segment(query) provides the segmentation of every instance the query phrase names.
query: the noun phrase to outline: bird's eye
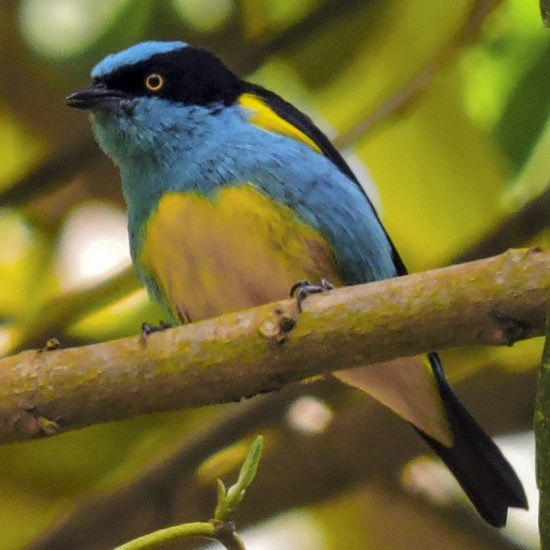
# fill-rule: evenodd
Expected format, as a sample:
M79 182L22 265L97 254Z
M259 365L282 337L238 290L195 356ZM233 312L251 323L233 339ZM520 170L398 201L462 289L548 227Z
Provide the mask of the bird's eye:
M150 91L155 92L159 91L164 85L164 78L160 74L156 73L152 73L147 76L145 80L145 85Z

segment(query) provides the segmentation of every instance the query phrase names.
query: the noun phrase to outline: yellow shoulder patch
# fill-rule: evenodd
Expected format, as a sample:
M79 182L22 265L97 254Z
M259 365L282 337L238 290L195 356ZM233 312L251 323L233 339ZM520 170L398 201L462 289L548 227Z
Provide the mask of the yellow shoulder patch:
M240 105L255 112L249 120L249 122L269 131L275 132L292 138L305 144L316 151L320 153L322 152L315 142L300 130L273 111L262 99L255 95L250 93L245 93L240 96L238 100Z

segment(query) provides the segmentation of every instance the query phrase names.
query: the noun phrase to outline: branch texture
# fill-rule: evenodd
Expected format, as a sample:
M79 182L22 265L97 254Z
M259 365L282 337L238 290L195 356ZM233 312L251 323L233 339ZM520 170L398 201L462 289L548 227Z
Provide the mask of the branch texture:
M314 375L449 347L475 345L511 345L514 341L541 335L544 331L545 305L550 298L550 251L530 250L513 250L496 257L451 267L333 291L306 299L303 313L298 314L295 301L287 300L150 335L145 342L136 337L64 350L28 351L0 360L0 442L22 440L151 412L239 400Z

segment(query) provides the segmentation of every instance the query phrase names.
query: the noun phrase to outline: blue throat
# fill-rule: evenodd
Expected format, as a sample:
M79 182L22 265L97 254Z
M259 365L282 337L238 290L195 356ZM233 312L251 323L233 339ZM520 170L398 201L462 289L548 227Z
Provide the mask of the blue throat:
M370 205L357 186L328 159L308 146L289 137L262 129L248 122L244 108L239 105L186 106L155 98L129 99L117 111L95 113L92 118L93 128L100 147L120 167L124 195L128 205L131 248L135 259L146 221L165 192L193 192L212 199L223 186L238 186L249 181L268 196L296 211L303 221L318 230L334 248L336 261L346 284L355 284L396 275L390 244Z

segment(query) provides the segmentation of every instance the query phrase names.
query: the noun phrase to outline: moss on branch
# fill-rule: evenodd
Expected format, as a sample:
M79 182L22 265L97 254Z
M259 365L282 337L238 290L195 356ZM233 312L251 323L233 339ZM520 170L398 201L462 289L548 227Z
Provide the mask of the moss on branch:
M512 250L493 258L369 284L343 288L308 298L300 315L293 300L278 302L153 334L144 343L139 336L81 347L49 351L27 351L0 360L0 442L30 439L44 434L43 425L54 425L63 431L151 412L232 401L275 389L292 382L323 373L449 347L475 345L511 345L514 341L540 335L544 333L545 304L550 298L550 251L530 250Z

